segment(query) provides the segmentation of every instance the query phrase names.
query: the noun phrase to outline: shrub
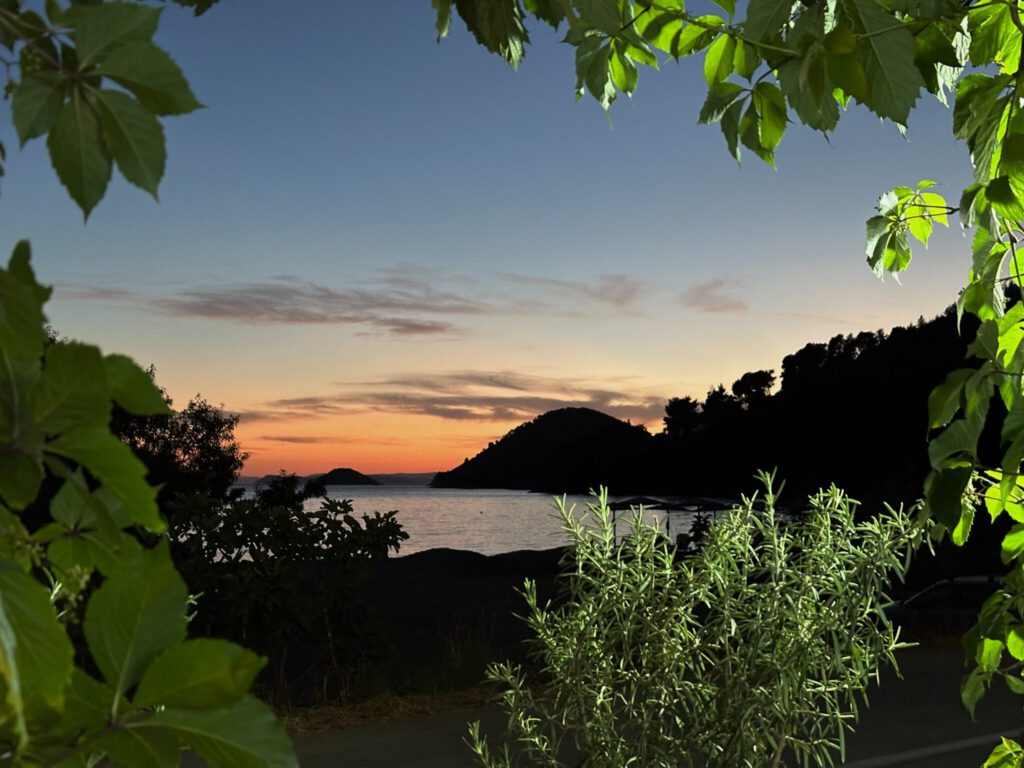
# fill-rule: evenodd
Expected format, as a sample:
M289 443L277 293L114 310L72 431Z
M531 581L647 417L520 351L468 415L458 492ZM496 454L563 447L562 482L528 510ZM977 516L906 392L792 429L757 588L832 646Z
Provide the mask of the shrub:
M807 765L831 764L857 714L858 698L882 664L894 664L898 637L881 610L890 579L903 576L911 553L924 536L905 511L888 508L871 521L854 521L855 503L835 487L811 497L806 511L790 516L779 515L770 476L761 476L766 490L712 523L699 553L684 559L658 530L634 515L631 534L617 544L604 492L587 508L596 525L588 525L562 503L557 506L573 542L564 562L564 602L557 608L538 605L534 585L527 581L524 592L539 674L530 685L521 667L507 663L491 665L487 678L501 688L501 699L508 714L508 733L500 754L493 754L474 723L469 744L485 768L526 764L559 767L572 752L592 768L620 768L624 766L777 766L792 757Z

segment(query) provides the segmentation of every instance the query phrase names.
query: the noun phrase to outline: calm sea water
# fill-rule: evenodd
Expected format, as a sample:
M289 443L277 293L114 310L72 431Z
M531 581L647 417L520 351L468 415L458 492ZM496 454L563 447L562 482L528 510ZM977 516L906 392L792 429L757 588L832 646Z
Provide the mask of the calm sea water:
M469 550L489 555L524 549L547 549L563 545L568 541L551 496L520 491L497 489L440 489L418 486L328 486L328 496L351 499L356 515L398 510L397 518L410 538L402 544L399 556L439 547ZM648 522L656 521L671 535L688 530L693 516L688 512L647 512ZM578 513L583 511L590 498L585 496L568 496L567 505L575 504ZM621 520L628 520L628 513L618 513ZM315 499L307 505L315 509Z

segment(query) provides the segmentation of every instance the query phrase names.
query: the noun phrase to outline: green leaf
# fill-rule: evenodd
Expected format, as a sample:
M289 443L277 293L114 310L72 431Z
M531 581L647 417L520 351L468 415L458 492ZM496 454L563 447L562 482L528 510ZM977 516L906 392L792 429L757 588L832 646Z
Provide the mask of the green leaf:
M633 93L637 87L638 79L638 71L635 63L618 50L610 57L609 66L609 71L612 81L617 88L627 94Z
M142 677L133 701L136 707L147 708L159 705L192 709L207 709L228 706L240 701L248 691L256 675L264 665L266 660L243 648L227 641L214 639L194 639L170 648L154 660Z
M111 174L111 161L102 142L99 120L95 112L86 102L80 91L75 91L72 96L61 108L50 132L47 143L52 165L59 179L82 210L86 218L105 193Z
M1005 128L1005 122L1010 103L1010 96L1004 93L1011 80L1008 76L970 75L961 79L957 86L957 99L954 107L953 122L954 137L965 140L970 151L976 181L985 182L991 178L999 140Z
M59 729L63 733L73 734L98 731L107 724L114 699L114 690L97 681L77 667L72 670L71 682L65 693L65 702Z
M825 70L830 78L841 88L846 95L852 96L863 104L870 98L868 94L867 77L858 57L852 53L830 53L825 56Z
M963 546L968 539L972 528L975 515L974 509L966 505L962 505L960 516L950 533L951 541L957 546Z
M107 379L109 383L112 399L122 408L129 413L137 415L169 415L173 412L167 403L161 391L155 384L151 376L143 370L129 357L112 353L104 358Z
M1001 2L973 10L968 16L970 36L970 59L972 64L985 65L994 62L999 64L1002 72L1011 73L1016 71L1020 61L1021 33L1014 23L1009 6Z
M527 10L536 17L547 23L551 26L556 29L565 18L565 13L564 8L558 0L525 0L524 4Z
M44 476L40 458L16 450L14 451L0 451L0 494L9 506L17 510L23 509L36 498Z
M20 694L22 712L29 723L59 711L63 703L63 692L71 678L73 648L51 605L48 591L33 579L7 563L0 562L0 642L0 673L7 680L7 701Z
M59 73L52 70L37 70L24 76L13 93L11 100L12 119L22 146L29 140L47 133L53 125L61 108L66 92L66 79Z
M451 9L453 0L432 0L432 5L436 12L435 28L437 32L437 38L438 42L448 37L450 31Z
M105 89L93 92L100 110L101 120L107 144L120 171L127 180L157 197L157 188L164 172L166 154L163 129L158 119L133 98L119 91Z
M720 28L724 26L724 19L714 15L697 16L696 23L691 22L684 27L675 41L671 52L674 57L687 56L704 49L711 45L721 33Z
M42 353L46 339L42 306L49 294L49 289L40 289L28 264L30 249L27 241L20 241L15 247L7 271L0 270L0 349L9 360L35 362Z
M973 719L976 705L986 691L991 679L991 673L987 673L979 668L974 668L963 680L961 686L961 700Z
M725 11L730 19L735 15L735 0L711 0L717 5Z
M669 13L653 14L649 13L639 19L638 24L642 36L654 47L678 58L678 44L683 27L683 23L680 18Z
M974 373L974 369L957 369L948 374L946 380L931 392L928 400L929 428L937 428L948 424L959 408L965 383Z
M92 596L85 613L84 631L91 655L107 681L119 697L129 690L158 655L184 639L187 625L186 614L188 594L184 583L174 568L165 545L148 551L136 561L127 563L108 577Z
M1018 661L1024 661L1024 625L1018 624L1009 629L1006 636L1006 647L1010 654ZM1018 679L1018 682L1024 682Z
M63 432L74 427L106 427L110 414L110 394L107 384L102 356L97 348L76 342L57 342L47 348L42 374L27 396L33 418L45 431L52 434Z
M962 455L973 455L976 451L978 437L980 429L966 419L960 419L953 422L929 444L928 452L932 467L936 469L943 467L948 459Z
M879 116L889 118L904 126L917 99L924 82L914 62L915 54L914 38L908 28L899 25L895 17L888 13L874 0L844 0L842 6L853 21L855 31L862 36L857 55L864 69L868 85L868 91L864 103Z
M105 752L114 765L126 768L177 768L180 764L180 748L177 740L173 734L158 730L147 730L129 727L105 733L97 742L97 748Z
M250 697L230 707L216 710L189 710L169 708L157 713L151 718L138 724L136 729L159 728L169 730L207 762L212 765L231 766L235 768L297 768L298 764L291 744L281 724L264 704Z
M743 103L742 101L736 101L723 113L720 124L721 129L726 139L727 145L730 153L738 163L741 157L739 147L739 125L741 118Z
M787 118L787 111L784 97L778 87L768 82L761 82L753 89L753 100L757 106L757 111L760 116L759 135L761 146L770 151L775 149L781 140L786 128Z
M722 82L711 86L708 91L708 95L699 113L699 122L703 124L716 122L722 118L726 111L745 91L743 87L737 84L729 82Z
M968 467L942 469L929 475L925 485L925 495L926 509L932 517L948 529L953 529L958 525L963 512L962 495L970 480L973 471Z
M716 39L706 51L704 63L704 73L707 83L711 86L726 80L732 72L736 45L735 39L728 35L723 34Z
M107 428L73 428L45 446L48 452L70 459L82 465L116 496L132 516L132 520L158 533L166 528L159 516L155 502L156 492L145 480L147 472L145 467L126 445L109 432Z
M102 4L72 5L64 15L64 22L73 29L79 65L84 68L94 63L101 57L126 44L151 41L158 25L161 9L128 2L107 2Z
M583 86L597 99L604 109L608 109L616 97L616 91L608 71L611 52L611 46L598 37L589 37L576 48L577 89L580 93Z
M188 113L202 106L196 99L179 68L170 55L152 43L144 42L132 42L119 47L103 59L96 72L110 78L131 92L147 110L157 115L178 115Z
M802 62L792 59L781 63L778 68L778 83L790 106L804 124L813 129L828 133L836 127L839 117L839 108L831 93L832 87L824 81L825 86L822 98L816 98L812 89L802 79ZM819 56L815 61L809 63L809 67L819 69L824 65ZM822 76L828 77L827 70Z
M624 24L618 0L577 0L576 4L581 20L591 28L599 31L610 37L614 37L619 34Z
M1024 524L1015 525L1005 534L1001 544L1001 559L1004 564L1008 564L1024 555Z
M95 568L105 575L109 575L117 570L123 562L139 556L143 550L137 539L123 532L109 533L98 530L88 530L77 532L70 532L65 536L55 540L47 547L47 556L51 563L59 568L67 570L77 565L88 568Z
M457 11L477 41L488 50L503 57L513 69L517 69L524 53L524 47L528 40L528 35L523 25L522 12L518 0L491 0L483 2L479 0L455 0Z
M744 36L755 42L774 44L781 42L781 28L788 21L793 4L790 0L751 0L748 6L746 19L743 25Z
M1001 176L990 181L986 188L986 195L989 202L999 215L1016 221L1024 218L1024 208L1010 184L1008 176Z

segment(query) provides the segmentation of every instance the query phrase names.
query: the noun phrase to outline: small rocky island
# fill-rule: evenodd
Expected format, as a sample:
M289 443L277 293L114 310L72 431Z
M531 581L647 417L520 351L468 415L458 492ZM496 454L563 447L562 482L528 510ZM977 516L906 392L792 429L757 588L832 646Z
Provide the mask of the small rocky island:
M382 485L379 481L350 468L334 468L328 472L315 478L317 482L325 486L340 485Z

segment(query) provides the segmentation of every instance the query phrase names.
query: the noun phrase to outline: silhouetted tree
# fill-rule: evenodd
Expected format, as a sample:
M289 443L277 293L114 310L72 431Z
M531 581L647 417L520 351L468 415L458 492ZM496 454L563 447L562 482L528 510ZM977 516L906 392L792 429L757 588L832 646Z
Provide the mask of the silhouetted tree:
M700 421L701 410L699 402L688 396L674 398L670 398L665 405L665 415L663 419L664 426L663 433L674 436L683 436L692 432L696 428Z
M775 370L760 370L743 374L731 387L732 393L739 401L744 409L755 408L766 401L775 383Z
M239 418L196 395L182 411L169 416L134 416L118 410L112 418L112 429L145 463L149 471L148 479L151 483L163 485L160 499L164 502L178 496L200 495L216 499L226 498L247 457L233 434Z

